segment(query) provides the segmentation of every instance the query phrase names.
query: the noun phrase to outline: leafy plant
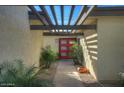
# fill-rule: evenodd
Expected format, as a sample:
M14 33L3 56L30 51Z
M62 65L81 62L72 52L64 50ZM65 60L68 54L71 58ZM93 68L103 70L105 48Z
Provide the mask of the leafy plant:
M72 51L70 55L72 56L73 60L75 65L83 65L83 53L82 46L80 45L76 42L75 41L71 48Z
M54 62L55 62L57 56L55 52L52 50L50 46L46 46L48 47L42 48L41 56L40 59L41 65L44 65L44 68L50 68L51 63Z
M124 85L124 73L121 72L119 73L120 79L121 82L120 82L123 87Z
M22 60L15 60L12 62L3 62L0 66L0 86L10 86L23 87L27 87L36 86L34 87L38 86L36 87L41 86L48 86L48 84L46 84L50 82L47 82L48 81L38 79L37 77L39 70L39 68L38 68L33 65L29 67L27 67L24 65Z

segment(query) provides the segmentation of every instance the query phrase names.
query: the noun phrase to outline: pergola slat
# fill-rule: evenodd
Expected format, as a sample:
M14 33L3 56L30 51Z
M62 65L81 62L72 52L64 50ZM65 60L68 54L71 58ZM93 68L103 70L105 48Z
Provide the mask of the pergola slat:
M77 26L73 25L68 25L70 26L66 25L62 26L63 25L57 25L49 26L35 25L30 25L30 29L33 30L51 30L56 29L60 30L64 29L62 30L67 29L73 30L74 28L75 30L80 29L86 29L95 30L96 29L96 25L75 25Z
M79 25L83 24L86 19L95 7L95 5L91 6L87 11L88 12L84 12L81 18L77 24L78 25Z
M35 15L32 11L28 11L28 14L34 16ZM39 14L44 16L44 12L40 11L38 12Z
M86 10L87 9L87 5L83 5L85 6L82 6L81 10L77 18L77 20L76 20L74 25L76 25L79 21Z
M28 6L37 17L41 22L43 25L48 25L48 23L43 16L39 14L33 6Z
M124 8L124 7L120 6L122 7L97 7L92 11L94 12L90 13L89 17L90 16L124 16L124 10L123 12ZM32 12L30 10L29 12L29 16L30 20L35 19L37 19L36 15ZM45 15L42 11L38 13L41 14L39 15L45 16Z
M54 18L55 20L56 25L58 25L58 23L57 18L55 13L54 6L52 4L50 7Z
M71 31L75 30L88 29L94 30L96 29L96 25L82 25L82 24L86 19L94 8L96 6L92 6L88 8L85 4L84 8L83 6L78 16L76 21L75 21L74 25L71 25L71 22L75 7L76 6L72 5L71 8L69 16L69 19L67 25L64 25L64 6L61 5L60 7L61 11L61 17L62 25L58 25L58 22L54 6L50 6L51 11L53 15L53 17L55 21L56 24L54 26L52 23L52 19L50 19L50 17L47 11L44 6L40 6L40 7L42 11L42 13L46 14L45 15L44 14L44 18L40 18L43 17L43 15L40 15L38 11L37 12L33 6L32 5L31 9L35 14L35 16L36 14L41 21L42 21L43 25L32 25L30 26L31 30L55 30L54 34L55 33L57 29L60 34L61 32L59 31L63 31L62 32L66 29L67 30L66 34L68 31L69 30L73 30ZM46 18L47 20L44 19Z
M70 25L71 19L72 21L72 17L74 10L75 6L73 4L71 7L71 11L69 17L68 25Z
M64 7L65 6L61 5L61 17L62 27L64 24ZM64 30L63 29L63 31L64 31Z
M43 32L43 35L46 36L74 36L81 35L81 36L85 34L82 33L73 33L61 32L57 33L59 32L49 33L51 32Z
M61 5L61 13L62 25L64 25L64 7L65 6Z
M48 22L49 22L50 25L52 25L52 22L50 17L46 9L45 10L45 6L41 5L39 6L43 12L46 16L44 17L46 17Z
M75 6L73 4L71 7L71 11L69 17L68 25L70 25L72 18ZM67 32L69 32L68 29Z

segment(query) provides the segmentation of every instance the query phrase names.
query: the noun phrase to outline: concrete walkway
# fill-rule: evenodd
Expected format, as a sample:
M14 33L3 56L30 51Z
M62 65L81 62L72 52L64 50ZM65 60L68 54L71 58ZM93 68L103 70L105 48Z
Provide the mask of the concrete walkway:
M91 74L81 74L76 71L76 66L75 68L72 60L62 60L60 61L59 61L56 73L54 79L54 85L57 87L107 87L105 86L109 87L107 86L112 87L117 87L121 85L107 84L102 84L95 80Z
M57 70L56 74L54 78L54 83L56 87L83 87L83 85L81 81L81 79L77 71L76 72L76 68L74 66L72 61L71 60L68 60L64 61L60 61L58 64Z

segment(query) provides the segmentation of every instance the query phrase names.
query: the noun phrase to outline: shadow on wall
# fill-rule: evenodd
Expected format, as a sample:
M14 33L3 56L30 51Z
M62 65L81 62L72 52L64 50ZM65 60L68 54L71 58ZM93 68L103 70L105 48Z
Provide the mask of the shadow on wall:
M98 55L97 48L97 40L98 42L97 37L98 36L96 32L94 33L89 34L87 30L85 33L84 31L84 36L81 40L81 42L80 40L83 50L84 55L84 59L85 63L84 61L86 67L89 69L91 74L92 74L95 79L97 79L97 53Z

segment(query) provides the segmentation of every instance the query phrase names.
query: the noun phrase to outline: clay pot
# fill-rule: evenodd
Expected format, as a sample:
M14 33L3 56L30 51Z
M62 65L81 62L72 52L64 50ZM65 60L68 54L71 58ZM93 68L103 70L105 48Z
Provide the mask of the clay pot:
M79 73L89 73L89 70L85 67L79 67L78 69Z

